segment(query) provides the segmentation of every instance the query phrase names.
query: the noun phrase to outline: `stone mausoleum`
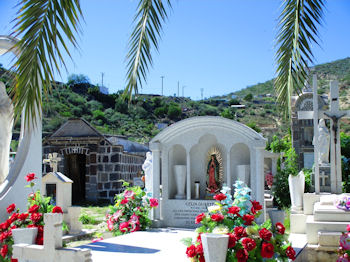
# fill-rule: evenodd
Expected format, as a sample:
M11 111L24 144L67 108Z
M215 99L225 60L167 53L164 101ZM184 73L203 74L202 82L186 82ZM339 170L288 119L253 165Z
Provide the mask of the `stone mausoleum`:
M58 171L64 174L72 180L73 180L72 203L76 204L85 200L92 201L113 201L114 196L122 191L122 183L118 180L132 181L134 177L140 175L141 167L145 158L145 154L149 149L145 146L128 140L124 137L113 135L103 135L83 119L71 119L66 122L56 131L50 136L44 139L43 144L43 159L47 158L49 153L57 153L61 160L58 165ZM51 171L49 164L43 164L43 174L47 173Z

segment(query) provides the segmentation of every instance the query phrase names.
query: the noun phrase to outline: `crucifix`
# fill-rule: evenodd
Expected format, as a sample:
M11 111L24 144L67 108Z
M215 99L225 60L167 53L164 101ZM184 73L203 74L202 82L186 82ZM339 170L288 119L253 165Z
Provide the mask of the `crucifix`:
M337 81L330 81L330 110L325 112L324 111L324 115L328 117L331 121L331 129L330 127L331 133L331 155L330 153L331 159L331 189L332 193L342 193L342 185L341 162L341 156L340 139L339 124L339 120L342 118L350 115L350 112L348 111L339 110L339 87Z
M43 161L44 165L45 163L49 163L50 164L50 168L52 168L52 172L57 172L58 170L58 162L62 160L62 158L58 157L58 153L52 153L51 155L51 153L48 155L48 159L44 159Z

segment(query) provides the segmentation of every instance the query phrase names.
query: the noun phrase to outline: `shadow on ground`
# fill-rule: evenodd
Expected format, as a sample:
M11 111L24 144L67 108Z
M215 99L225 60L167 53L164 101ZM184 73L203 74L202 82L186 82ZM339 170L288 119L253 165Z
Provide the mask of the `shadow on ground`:
M161 250L134 246L125 245L117 244L102 242L94 242L96 243L92 243L85 245L79 246L79 248L88 248L92 250L93 251L110 252L121 253L130 253L151 254L159 252Z

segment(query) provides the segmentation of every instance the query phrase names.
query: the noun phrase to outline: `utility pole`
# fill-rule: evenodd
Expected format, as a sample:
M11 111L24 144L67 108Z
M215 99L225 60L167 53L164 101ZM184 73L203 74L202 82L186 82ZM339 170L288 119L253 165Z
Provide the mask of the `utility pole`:
M179 97L179 81L178 82L178 90L177 94L178 94L177 96Z
M200 88L201 94L201 100L203 100L203 94L204 88Z
M105 73L101 72L102 82L101 86L103 87L103 82L104 74Z
M164 76L161 76L161 84L162 82L161 89L161 94L163 97L163 82Z
M183 85L182 88L182 97L184 97L184 88L187 86Z

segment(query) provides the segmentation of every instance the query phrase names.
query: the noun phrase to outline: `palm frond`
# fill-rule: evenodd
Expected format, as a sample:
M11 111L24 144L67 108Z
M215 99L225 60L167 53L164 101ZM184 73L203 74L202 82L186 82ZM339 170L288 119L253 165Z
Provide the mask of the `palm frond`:
M19 117L23 110L26 116L25 123L27 127L36 126L36 116L41 115L42 95L41 97L40 83L45 93L51 90L51 84L54 80L54 72L60 73L60 66L65 64L61 48L71 57L65 38L75 47L77 47L77 40L75 34L80 33L80 21L82 14L79 0L22 0L19 4L20 9L18 12L12 35L21 38L17 43L16 46L21 52L13 67L16 73L17 83L11 90L15 107L15 116Z
M318 36L318 31L317 26L321 24L323 14L324 0L284 0L278 26L276 59L277 65L277 76L275 82L275 88L277 96L277 101L286 115L289 116L291 111L291 97L295 91L299 94L305 81L308 81L307 74L308 60L311 64L313 62L312 43L318 44L317 40Z
M134 20L136 22L135 27L131 35L129 43L129 50L126 58L127 60L127 84L124 92L124 96L129 96L130 100L133 92L137 94L139 87L142 87L142 81L146 81L146 77L149 67L152 63L151 48L154 47L158 52L159 45L159 41L162 28L162 23L164 23L167 18L167 12L162 0L140 0L137 13ZM171 8L170 0L165 0L169 8Z

